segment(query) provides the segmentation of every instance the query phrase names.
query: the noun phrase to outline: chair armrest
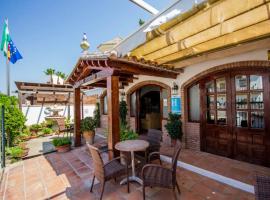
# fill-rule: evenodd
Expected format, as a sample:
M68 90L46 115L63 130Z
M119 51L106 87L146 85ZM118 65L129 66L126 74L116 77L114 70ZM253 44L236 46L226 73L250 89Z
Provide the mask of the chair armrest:
M149 154L148 159L150 161L152 156L154 155L158 155L160 158L160 152L153 152Z
M145 174L146 170L150 168L150 169L153 168L151 169L156 168L160 168L166 171L168 171L172 172L172 170L167 168L164 166L156 164L146 164L142 169L141 175L143 180L145 180Z

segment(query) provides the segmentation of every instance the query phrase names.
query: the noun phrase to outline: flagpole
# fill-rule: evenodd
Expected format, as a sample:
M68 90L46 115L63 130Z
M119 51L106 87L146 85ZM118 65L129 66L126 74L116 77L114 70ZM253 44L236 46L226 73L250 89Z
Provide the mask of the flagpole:
M10 69L8 57L6 59L6 76L7 84L6 82L7 86L7 95L10 96Z

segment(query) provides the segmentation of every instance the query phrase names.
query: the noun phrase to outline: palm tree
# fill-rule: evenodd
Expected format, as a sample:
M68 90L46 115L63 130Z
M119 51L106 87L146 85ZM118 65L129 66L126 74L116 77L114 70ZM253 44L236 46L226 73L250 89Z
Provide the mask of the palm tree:
M66 74L62 72L58 71L59 72L56 72L57 77L58 75L58 81L57 81L59 84L59 78L62 78L64 81L66 78Z
M45 70L44 73L49 76L50 76L50 82L53 83L53 78L52 77L55 73L55 69L51 68L49 68Z

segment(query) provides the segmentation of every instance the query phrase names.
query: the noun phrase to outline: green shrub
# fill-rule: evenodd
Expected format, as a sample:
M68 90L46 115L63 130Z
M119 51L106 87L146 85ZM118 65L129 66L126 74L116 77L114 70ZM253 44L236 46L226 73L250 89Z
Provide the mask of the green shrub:
M34 124L29 127L29 128L31 132L33 132L37 133L39 131L41 131L39 130L43 127L39 124Z
M120 106L119 110L120 118L120 124L126 125L127 123L126 118L128 109L127 111L127 105L126 101L122 100L121 99L120 103L119 107Z
M44 121L40 124L42 128L52 128L55 123L53 120L49 119Z
M27 128L25 128L19 133L19 137L18 138L23 141L29 139L31 135L31 133L29 129L30 128L25 127Z
M65 119L65 127L69 129L70 127L71 129L71 119L69 117Z
M71 145L71 139L69 138L63 137L65 138L54 138L52 142L55 147L67 145L69 145L67 144Z
M167 124L166 123L165 127L167 130L169 134L172 139L180 139L181 141L183 133L182 130L182 122L181 124L180 116L178 114L170 113L169 112L169 116Z
M10 147L6 148L6 154L12 158L16 158L14 159L21 158L23 156L24 152L24 151L21 147L17 146L15 147Z
M46 135L50 134L54 131L50 128L43 128L42 131L43 134Z
M87 117L81 120L81 132L88 131L94 131L95 127L96 127L96 123L94 119L91 117Z
M94 111L94 115L95 127L100 127L100 104L98 103L96 103L96 106Z
M25 126L26 119L21 111L18 106L18 100L16 97L12 96L8 96L0 93L0 106L4 105L5 107L5 125L7 144L8 146L12 146L14 145L14 141L19 137L20 133L23 129ZM1 119L1 115L0 117Z
M131 140L137 139L138 138L138 134L131 129L125 125L121 125L120 130L120 141Z

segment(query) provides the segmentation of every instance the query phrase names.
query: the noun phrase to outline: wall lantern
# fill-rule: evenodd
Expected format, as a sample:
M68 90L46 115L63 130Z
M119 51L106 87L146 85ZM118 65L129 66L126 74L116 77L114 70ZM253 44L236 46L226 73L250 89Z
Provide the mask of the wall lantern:
M172 91L172 95L178 95L178 89L179 89L178 85L174 82L173 84Z

